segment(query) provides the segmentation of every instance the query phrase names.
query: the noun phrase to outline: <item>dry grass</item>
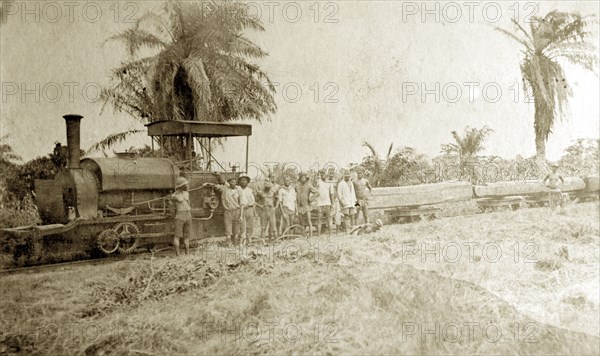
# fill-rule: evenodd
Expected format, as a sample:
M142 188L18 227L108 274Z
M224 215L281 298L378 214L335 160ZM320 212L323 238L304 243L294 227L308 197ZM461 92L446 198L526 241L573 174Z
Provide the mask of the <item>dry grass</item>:
M355 237L336 236L331 239L296 240L276 247L237 254L233 251L197 250L193 256L120 262L110 265L86 266L47 273L0 277L2 325L0 332L0 352L19 352L46 354L82 353L89 354L240 354L448 354L599 354L597 281L599 277L598 228L598 203L571 205L564 215L551 214L546 208L451 218L406 225L385 226L379 233ZM496 243L504 254L493 263L491 250L473 248L472 259L463 251L463 259L453 260L449 247L471 242ZM439 243L441 254L416 255L410 246ZM521 244L515 255L515 242Z

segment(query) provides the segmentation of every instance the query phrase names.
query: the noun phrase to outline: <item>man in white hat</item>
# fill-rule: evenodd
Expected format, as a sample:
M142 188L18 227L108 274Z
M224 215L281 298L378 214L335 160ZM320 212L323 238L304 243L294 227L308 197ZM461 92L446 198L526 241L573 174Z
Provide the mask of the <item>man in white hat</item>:
M317 181L316 188L319 194L317 198L317 236L320 236L321 232L322 224L322 220L323 214L327 224L329 237L331 237L332 227L331 220L332 203L334 194L333 191L334 190L332 184L326 181L326 176L327 172L324 170L319 170L319 178Z
M241 174L238 179L240 189L241 221L240 227L242 239L244 238L253 236L254 231L255 211L255 199L254 192L248 185L251 179L247 174Z
M189 196L189 182L183 177L178 177L176 181L176 191L171 195L171 199L174 203L176 208L174 245L177 257L180 255L180 239L183 237L186 254L189 254L189 246L192 224L191 208Z
M341 209L344 216L344 220L345 232L349 234L350 227L354 225L355 206L357 202L353 183L350 179L351 175L349 171L346 171L343 175L343 180L338 184L337 191L338 199L340 203Z
M295 188L291 186L291 181L289 177L284 177L284 184L278 192L278 205L280 209L281 213L281 221L279 229L279 235L283 234L283 231L292 225L294 215L297 215L297 201L296 192Z

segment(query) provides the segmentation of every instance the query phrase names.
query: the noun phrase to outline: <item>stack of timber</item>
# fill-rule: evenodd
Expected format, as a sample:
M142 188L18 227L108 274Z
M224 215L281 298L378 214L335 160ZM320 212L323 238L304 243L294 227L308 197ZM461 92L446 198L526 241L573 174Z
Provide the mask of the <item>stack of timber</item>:
M532 180L534 181L510 182L505 182L489 183L485 185L477 185L473 187L475 196L479 198L490 198L512 196L531 196L546 195L551 191L539 180ZM583 179L576 177L566 177L560 188L562 192L571 192L584 189L586 185Z
M470 183L466 182L440 183L410 186L377 188L374 188L371 195L369 204L371 209L385 209L403 207L414 207L422 205L426 205L437 204L446 202L467 201L472 198L472 187Z

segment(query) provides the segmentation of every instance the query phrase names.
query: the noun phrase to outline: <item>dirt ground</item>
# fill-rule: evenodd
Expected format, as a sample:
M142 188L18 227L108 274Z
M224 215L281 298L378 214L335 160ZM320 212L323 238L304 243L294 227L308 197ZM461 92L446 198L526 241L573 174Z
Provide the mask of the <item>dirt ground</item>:
M570 205L563 213L550 212L546 207L447 218L404 225L385 225L381 231L366 235L291 240L277 245L236 249L203 244L191 256L148 258L97 266L71 267L56 271L0 277L1 318L0 333L0 353L73 354L232 354L236 353L273 354L600 354L600 293L599 206L596 202Z

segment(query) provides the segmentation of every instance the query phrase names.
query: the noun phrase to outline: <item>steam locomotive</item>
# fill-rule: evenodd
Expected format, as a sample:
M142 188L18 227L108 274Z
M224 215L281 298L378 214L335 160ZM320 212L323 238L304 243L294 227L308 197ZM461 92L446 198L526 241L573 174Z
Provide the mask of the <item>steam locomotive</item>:
M35 185L36 204L43 224L0 230L0 244L5 251L13 255L17 265L31 265L115 253L131 253L139 247L172 242L174 234L174 221L167 197L173 192L177 178L183 175L190 183L190 197L193 221L192 236L200 237L223 236L223 210L219 195L211 188L202 186L205 182L218 183L220 179L212 173L213 156L210 152L210 140L216 138L241 136L246 138L246 172L248 165L248 141L252 131L252 125L193 121L157 121L147 125L148 134L152 139L152 149L155 143L161 144L168 140L179 142L184 147L187 160L177 163L165 158L143 158L122 154L114 158L80 158L80 126L82 115L65 115L67 137L68 163L52 180L36 180ZM193 160L194 147L208 141L208 163L201 167ZM236 178L243 172L234 168L221 174L224 179Z

